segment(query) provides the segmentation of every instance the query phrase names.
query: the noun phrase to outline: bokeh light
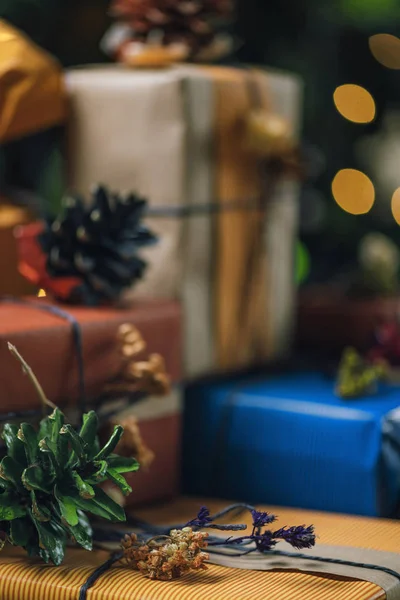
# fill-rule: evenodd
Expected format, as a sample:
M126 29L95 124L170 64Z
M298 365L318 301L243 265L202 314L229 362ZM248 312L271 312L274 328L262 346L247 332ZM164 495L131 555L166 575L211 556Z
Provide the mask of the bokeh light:
M375 191L374 186L370 179L362 172L354 169L343 169L338 172L334 178L332 184L332 193L337 204L345 211L354 215L358 215L368 213L374 204L375 196Z
M355 123L368 123L374 120L376 112L375 102L371 94L364 88L358 85L352 84L346 84L338 87L336 89L333 96L335 105L340 114L346 119Z
M44 289L40 289L37 295L37 297L41 298L42 297L46 297L47 295L45 290Z
M369 45L371 52L376 60L384 66L391 69L400 69L400 39L394 35L386 34L377 34L369 37Z
M392 196L391 205L392 214L396 222L400 225L400 187L395 190L395 191Z

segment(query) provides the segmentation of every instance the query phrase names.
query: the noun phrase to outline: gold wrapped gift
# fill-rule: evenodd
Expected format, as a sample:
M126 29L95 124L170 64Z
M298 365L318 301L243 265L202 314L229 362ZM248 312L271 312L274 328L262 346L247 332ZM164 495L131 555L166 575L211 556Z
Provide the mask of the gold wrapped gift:
M0 143L7 142L62 123L66 116L66 106L62 72L57 62L48 54L38 47L22 33L4 21L0 19Z

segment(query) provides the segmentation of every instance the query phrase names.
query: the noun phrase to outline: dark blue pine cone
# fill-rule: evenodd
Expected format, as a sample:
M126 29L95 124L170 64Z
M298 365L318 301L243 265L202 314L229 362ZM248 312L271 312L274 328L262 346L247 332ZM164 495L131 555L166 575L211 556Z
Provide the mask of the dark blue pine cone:
M140 249L157 243L157 238L141 222L147 201L133 194L124 196L111 193L103 186L96 186L92 192L91 202L87 204L79 196L68 196L63 202L64 211L61 217L48 221L44 232L39 237L40 244L47 257L47 271L51 277L77 279L77 285L72 285L69 302L91 305L116 302L124 290L132 286L135 282L143 277L147 264L139 255Z

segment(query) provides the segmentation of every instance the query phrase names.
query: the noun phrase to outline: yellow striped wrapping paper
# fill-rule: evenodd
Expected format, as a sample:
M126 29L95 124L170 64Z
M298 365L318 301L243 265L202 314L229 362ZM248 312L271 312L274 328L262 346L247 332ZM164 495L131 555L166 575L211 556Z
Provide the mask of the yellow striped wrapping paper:
M383 600L386 593L378 586L368 582L333 576L323 576L293 571L247 571L211 565L206 572L194 573L174 582L151 582L138 573L123 567L114 567L99 579L87 595L87 600L253 600L257 599L282 600ZM88 553L80 550L71 550L63 566L56 568L28 558L19 549L7 549L0 555L0 600L78 600L80 587L95 568L107 559L107 552ZM269 507L267 510L279 514L279 525L314 524L318 537L317 543L366 548L391 552L400 552L400 522ZM173 522L189 520L197 511L201 501L181 499L163 508L140 511L138 516L154 521ZM223 507L222 503L210 502L208 506L213 511ZM240 518L241 522L249 520Z

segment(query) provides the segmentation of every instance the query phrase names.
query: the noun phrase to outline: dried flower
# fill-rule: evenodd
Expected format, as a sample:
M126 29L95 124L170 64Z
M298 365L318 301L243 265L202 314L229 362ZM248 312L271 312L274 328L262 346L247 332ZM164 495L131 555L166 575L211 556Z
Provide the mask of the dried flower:
M158 395L164 395L168 393L170 389L170 381L166 371L165 361L161 355L157 354L150 354L148 361L132 362L127 368L125 372L125 377L127 381L132 381L137 386L138 390L149 394Z
M146 445L142 437L138 421L136 417L128 414L128 415L119 417L117 416L109 422L108 426L114 427L117 421L124 429L124 435L118 445L116 450L119 455L127 457L135 457L143 469L147 469L153 461L155 456L153 451Z
M276 516L272 514L270 514L266 512L261 512L256 510L252 510L251 512L253 520L253 528L258 529L263 527L275 521L276 520Z
M274 538L278 538L284 540L297 549L311 548L315 543L315 535L313 526L306 527L304 526L295 526L288 528L282 528L277 531L273 534Z
M169 536L161 536L151 539L146 542L141 542L136 534L126 535L121 544L124 554L123 558L128 565L134 569L138 570L145 576L154 580L170 580L179 578L191 570L206 569L205 561L209 559L209 555L203 551L207 546L208 533L194 532L190 527L172 530Z
M204 506L202 506L199 511L196 518L188 522L187 525L189 527L194 527L203 528L207 526L208 524L212 522L212 518L210 516L210 512L208 508Z
M256 537L255 541L257 550L261 552L267 552L271 550L275 546L277 542L273 539L274 535L271 531L266 531L261 535Z

